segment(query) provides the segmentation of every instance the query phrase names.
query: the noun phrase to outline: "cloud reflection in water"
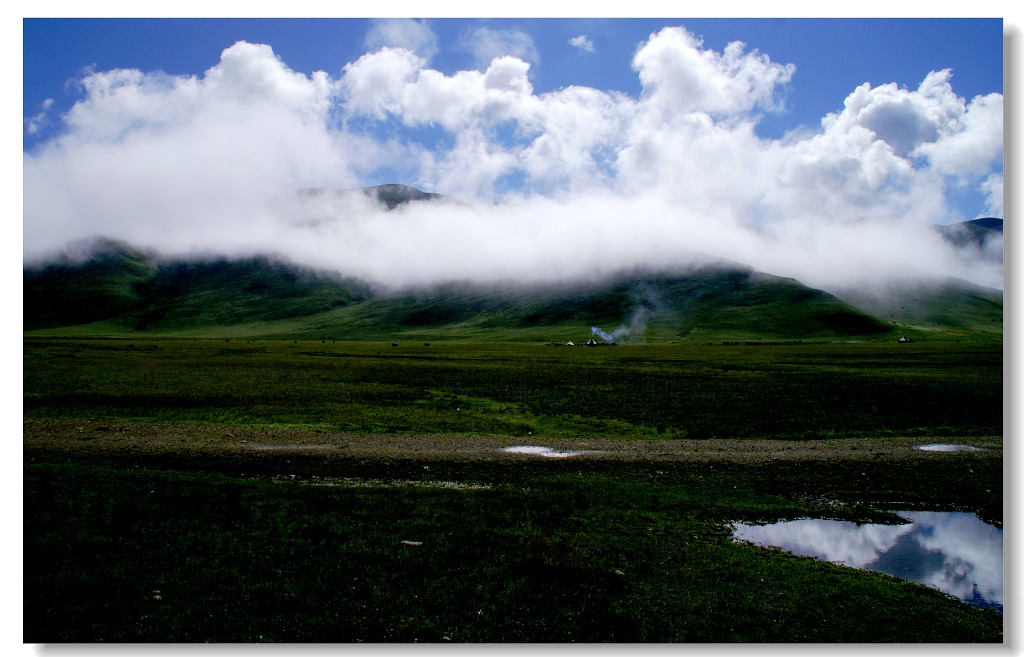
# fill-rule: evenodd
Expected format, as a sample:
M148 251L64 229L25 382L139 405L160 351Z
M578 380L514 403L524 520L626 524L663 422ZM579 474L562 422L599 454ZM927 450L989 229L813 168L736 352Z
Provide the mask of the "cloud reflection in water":
M817 519L803 519L766 525L735 524L734 537L760 545L777 546L791 552L853 567L885 573L936 588L977 606L992 607L1002 612L1003 603L1002 530L983 522L972 513L904 511L897 514L911 522L901 525L857 524L852 522Z

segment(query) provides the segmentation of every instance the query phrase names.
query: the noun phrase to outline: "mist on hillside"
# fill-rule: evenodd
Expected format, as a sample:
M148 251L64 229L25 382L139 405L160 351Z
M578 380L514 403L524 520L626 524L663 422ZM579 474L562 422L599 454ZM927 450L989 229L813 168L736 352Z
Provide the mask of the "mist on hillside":
M1002 289L1002 238L994 235L982 249L972 243L957 246L937 232L934 225L974 218L957 216L946 196L965 185L984 192L987 204L977 212L1002 217L1002 95L958 98L951 70L933 71L913 90L864 84L853 90L816 126L775 139L758 138L753 128L764 113L784 111L783 88L798 83L795 68L738 44L721 52L705 49L697 37L679 27L660 30L639 46L631 63L644 87L639 97L577 86L536 94L530 82L530 64L513 56L496 57L479 70L442 74L413 50L386 46L344 66L339 76L295 73L265 44L234 43L201 77L178 77L132 70L88 71L79 80L84 97L62 118L59 135L24 155L24 256L28 260L54 253L72 241L95 236L115 238L168 256L273 254L311 268L326 269L392 287L415 286L455 280L536 282L591 278L635 267L675 269L725 259L826 290L951 276ZM362 193L303 193L311 188L353 190L378 182L401 182L451 200L426 199L393 207ZM420 130L441 131L445 139L430 144L417 138Z

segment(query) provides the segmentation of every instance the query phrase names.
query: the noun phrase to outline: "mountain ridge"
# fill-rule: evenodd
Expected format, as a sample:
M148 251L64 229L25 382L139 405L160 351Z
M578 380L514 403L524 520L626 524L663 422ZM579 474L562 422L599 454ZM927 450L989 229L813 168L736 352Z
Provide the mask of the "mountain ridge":
M387 291L360 280L302 266L274 256L216 257L171 260L113 240L98 240L95 254L84 259L78 246L75 256L24 268L24 331L36 333L97 324L93 332L120 334L179 334L242 331L248 334L320 336L360 339L388 339L417 335L431 338L506 335L578 339L595 327L623 342L690 340L728 336L744 339L800 339L880 335L895 329L897 322L881 316L877 307L860 298L860 305L794 281L730 263L672 270L633 269L595 279L538 284L453 282ZM984 312L1001 313L1001 293L986 291ZM980 322L949 322L955 328L969 328ZM927 310L938 302L923 300ZM929 293L941 299L941 288ZM944 311L956 315L954 306Z
M937 231L948 243L957 248L973 248L985 252L990 243L1000 246L1003 235L1004 220L992 217L983 217L972 220L934 227ZM998 261L1002 263L1002 248L991 251L995 251L990 256L994 255Z
M312 187L299 190L299 194L306 197L324 195L343 196L357 194L367 197L382 205L386 210L393 210L404 205L421 202L455 202L452 197L442 194L423 191L411 186L399 183L387 183L379 185L359 188L343 189L319 187Z
M897 281L884 288L839 290L831 293L722 259L688 267L654 269L638 267L595 278L544 283L460 281L391 289L329 271L310 268L273 255L170 258L111 238L95 238L72 243L51 260L25 264L23 271L23 331L34 332L72 328L89 333L199 333L241 331L256 334L331 336L371 339L415 335L427 337L507 335L578 334L589 327L594 333L627 341L699 340L709 336L785 339L880 335L895 330L1002 332L1003 292L952 279L923 282ZM982 257L1001 257L1001 251L984 247L1002 233L1003 221L992 217L935 228L953 245L977 247ZM391 210L410 203L446 201L450 198L397 183L349 190L307 189L302 194L363 194Z

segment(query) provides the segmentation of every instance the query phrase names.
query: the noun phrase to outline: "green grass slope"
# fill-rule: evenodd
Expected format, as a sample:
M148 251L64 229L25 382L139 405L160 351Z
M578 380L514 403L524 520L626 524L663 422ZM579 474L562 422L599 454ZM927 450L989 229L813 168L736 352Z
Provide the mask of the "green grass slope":
M732 263L675 271L631 270L597 279L541 284L459 282L377 293L366 283L319 272L266 256L165 262L120 243L103 240L88 258L69 259L24 269L24 329L27 334L109 335L144 332L153 335L349 339L477 339L556 342L586 341L596 326L611 340L622 343L687 341L823 339L856 336L883 336L906 325L963 331L1001 330L1002 293L964 284L903 289L898 313L890 300L855 292L840 298L789 279L769 275Z
M645 296L654 325L681 338L696 339L726 335L750 339L788 339L880 334L890 330L886 324L857 310L826 292L808 287L794 280L739 268L720 269L709 268L684 276L671 277L665 276L643 281L639 289Z
M153 256L123 243L112 240L101 239L77 245L52 262L28 266L23 270L24 316L23 326L27 329L67 326L90 323L115 317L127 312L139 302L149 281L156 275L157 269Z
M265 257L164 262L120 242L102 240L88 247L89 255L75 259L65 257L54 263L24 269L24 305L23 326L26 331L89 326L78 333L118 333L138 331L175 332L306 317L369 298L369 287L363 283L301 268L286 262Z
M596 326L618 343L716 339L724 336L736 339L790 339L880 334L890 327L822 291L810 289L794 281L736 268L708 268L694 271L671 273L629 272L600 281L527 286L448 285L379 297L340 310L319 329L333 328L346 335L368 339L383 337L435 338L447 336L478 337L491 332L508 338L559 342L588 340Z
M1003 334L1003 291L976 285L960 279L948 278L944 280L894 283L884 288L843 291L840 296L858 309L892 323L899 330L914 336L926 335L930 332L941 331L957 334L978 333Z
M126 318L135 330L159 330L190 329L206 325L220 326L270 321L309 316L364 300L370 296L368 287L358 282L333 278L264 257L255 257L236 261L224 260L174 263L161 269L146 288L146 295Z

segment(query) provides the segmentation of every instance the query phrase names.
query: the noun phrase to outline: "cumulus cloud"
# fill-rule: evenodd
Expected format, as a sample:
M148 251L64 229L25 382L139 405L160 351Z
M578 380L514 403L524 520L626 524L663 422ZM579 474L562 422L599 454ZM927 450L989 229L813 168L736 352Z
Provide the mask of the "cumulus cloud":
M329 180L338 185L357 184L356 167L348 153L358 138L328 129L328 115L335 85L323 74L304 76L288 69L268 47L241 42L225 50L220 63L200 78L153 75L130 69L91 73L82 82L85 96L64 116L66 133L24 157L25 250L56 246L53 242L105 234L175 247L212 246L191 238L215 227L215 237L228 243L257 242L257 235L273 221L266 209L268 198Z
M949 70L930 73L916 90L866 84L850 91L841 111L824 117L818 130L766 140L755 129L762 114L781 110L795 68L733 42L717 53L683 28L665 28L638 46L631 63L644 89L638 96L578 86L537 93L530 81L531 67L540 65L534 44L522 33L481 28L480 67L447 74L429 67L429 49L404 38L425 25L381 22L366 37L380 47L345 65L337 78L293 71L266 45L237 42L200 76L173 76L130 70L85 72L81 99L62 117L63 131L24 155L24 242L26 255L58 249L70 240L102 234L173 253L197 249L226 253L277 252L296 260L394 285L445 280L537 280L583 276L641 265L668 267L722 257L828 289L870 280L951 275L1001 288L1002 268L961 258L929 228L950 216L945 193L954 185L972 185L987 197L990 213L1002 216L1002 97L996 93L967 101L955 95ZM416 204L386 213L359 195L303 195L296 192L311 187L347 189L377 181L383 173L402 173L398 181L457 197L458 204Z
M567 42L571 45L583 51L590 53L595 52L594 43L585 35L579 35L572 38Z
M954 93L950 80L952 72L948 69L929 73L916 91L898 88L894 83L873 88L865 83L847 97L842 113L825 118L825 128L840 132L847 132L859 127L868 128L875 138L885 143L901 158L918 157L926 159L934 171L947 175L987 175L995 163L1001 163L1003 143L1003 100L1000 94L979 96L968 103Z
M775 96L779 86L788 82L796 69L792 64L782 65L772 62L768 56L757 52L746 52L743 42L730 42L722 53L702 48L700 39L682 28L671 27L653 35L638 51L633 60L633 68L638 72L648 103L669 115L677 116L699 111L714 115L731 115L747 111L758 105L772 110L779 106Z
M347 101L349 110L357 114L367 114L375 118L382 119L389 113L399 113L404 89L419 77L424 60L408 50L399 48L384 48L377 52L360 57L356 62L348 64L344 67L344 75L340 84Z

